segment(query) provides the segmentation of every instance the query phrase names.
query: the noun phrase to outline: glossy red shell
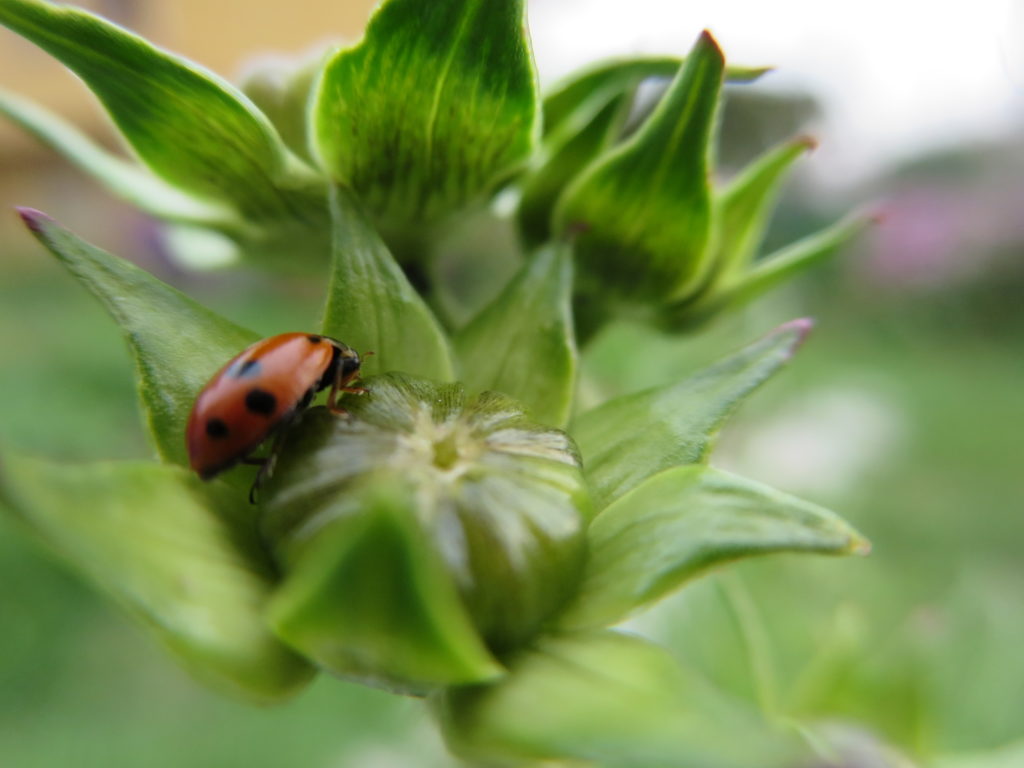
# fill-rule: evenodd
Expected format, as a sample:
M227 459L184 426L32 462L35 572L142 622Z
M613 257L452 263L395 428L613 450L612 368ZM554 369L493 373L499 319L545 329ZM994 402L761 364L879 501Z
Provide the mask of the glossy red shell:
M206 480L234 465L263 442L276 427L292 414L311 389L316 390L339 348L347 348L327 337L302 333L286 333L262 340L250 346L223 366L196 398L186 429L186 441L191 467Z

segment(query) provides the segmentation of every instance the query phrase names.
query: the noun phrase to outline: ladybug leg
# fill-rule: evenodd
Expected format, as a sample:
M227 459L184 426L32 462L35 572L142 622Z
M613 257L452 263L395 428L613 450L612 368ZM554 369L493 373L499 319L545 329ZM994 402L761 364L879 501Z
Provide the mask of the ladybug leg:
M338 415L347 415L348 411L337 405L337 400L339 391L344 391L337 380L331 386L326 405L328 409L332 412Z
M258 490L263 478L263 470L261 466L260 470L257 474L250 488L248 496L249 503L254 506L257 502Z
M279 441L275 440L275 443L266 459L259 460L247 461L244 463L257 465L260 467L255 477L249 492L249 500L250 504L256 504L258 499L258 493L264 482L272 475L277 459L277 450Z
M340 415L347 415L348 411L337 405L337 400L339 393L366 394L370 391L364 387L352 386L348 386L348 383L358 377L358 372L347 377L343 377L340 367L331 386L327 401L327 407L334 413Z
M258 497L258 492L262 485L272 474L276 465L280 447L283 441L283 437L292 418L281 424L271 446L268 455L263 459L247 457L243 459L242 463L259 466L259 469L250 488L249 499L250 504L256 504Z
M367 394L370 390L364 387L358 386L348 386L350 382L357 380L361 374L358 370L344 378L339 377L337 384L338 391L355 394ZM372 352L367 352L364 357L375 354Z
M255 504L257 491L264 474L264 469L269 459L245 457L239 463L246 465L260 466L260 468L250 489L248 497L250 504Z

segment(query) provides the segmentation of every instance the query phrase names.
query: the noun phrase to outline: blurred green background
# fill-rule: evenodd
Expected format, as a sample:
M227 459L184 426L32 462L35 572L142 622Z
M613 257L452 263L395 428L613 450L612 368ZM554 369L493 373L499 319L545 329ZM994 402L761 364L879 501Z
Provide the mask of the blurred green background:
M838 510L873 541L874 552L864 560L826 560L797 555L749 563L696 583L639 621L688 664L738 698L754 700L773 713L813 723L850 742L846 768L899 766L894 750L918 765L940 768L1017 768L1024 765L1024 491L1021 477L1024 363L1024 131L925 152L853 186L824 188L809 175L790 183L768 240L786 243L861 201L881 199L885 220L869 237L814 274L692 337L670 338L639 326L617 325L598 336L585 354L583 392L591 400L674 380L794 316L815 316L818 328L791 366L748 404L721 441L714 462ZM0 766L438 766L450 764L416 702L321 678L289 704L265 711L234 703L199 687L139 629L67 571L10 519L0 515L0 735ZM0 440L4 448L72 460L149 456L138 418L130 361L114 324L6 213L0 233ZM319 288L315 282L237 273L196 276L166 259L153 225L103 195L59 161L25 143L10 143L0 153L0 202L38 205L109 250L131 258L232 319L266 334L315 326ZM819 106L808 94L768 95L756 90L731 95L722 131L725 172L813 118ZM504 239L479 225L458 247L482 252ZM346 30L355 35L370 3L353 3Z

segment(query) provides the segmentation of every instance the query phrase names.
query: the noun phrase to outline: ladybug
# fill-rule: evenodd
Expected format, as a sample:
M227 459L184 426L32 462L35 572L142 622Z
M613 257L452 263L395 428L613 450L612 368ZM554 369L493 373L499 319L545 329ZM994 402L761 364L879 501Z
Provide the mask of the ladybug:
M191 467L206 481L241 462L260 464L262 468L253 487L251 498L272 460L253 460L248 456L275 431L283 428L311 402L316 393L330 386L327 407L337 413L346 413L335 405L339 392L366 393L365 388L347 386L359 376L361 361L357 352L341 342L326 336L302 333L285 333L258 341L233 358L213 377L196 398L186 428L186 441Z

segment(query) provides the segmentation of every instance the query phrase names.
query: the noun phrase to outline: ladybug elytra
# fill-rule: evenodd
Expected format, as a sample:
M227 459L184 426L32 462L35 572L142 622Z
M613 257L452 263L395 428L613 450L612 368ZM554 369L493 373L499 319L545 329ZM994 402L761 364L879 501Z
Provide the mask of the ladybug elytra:
M356 351L339 341L322 335L301 333L284 333L256 342L234 357L217 372L196 398L186 428L186 441L191 468L207 481L242 461L261 464L269 470L265 461L249 460L249 455L275 431L283 427L308 406L317 392L330 387L327 405L333 412L344 413L336 404L339 392L364 393L366 389L347 386L359 376L361 361Z

